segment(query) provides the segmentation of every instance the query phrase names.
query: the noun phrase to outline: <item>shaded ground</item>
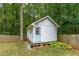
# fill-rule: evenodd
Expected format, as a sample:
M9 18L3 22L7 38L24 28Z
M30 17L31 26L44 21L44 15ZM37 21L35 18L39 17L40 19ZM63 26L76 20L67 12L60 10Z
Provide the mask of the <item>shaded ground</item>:
M25 49L25 45L24 42L14 42L10 43L0 43L0 55L5 56L29 56L27 55L32 56L37 56L35 55L42 56L73 56L71 55L75 56L78 56L79 54L79 50L69 50L59 49L48 47L41 48L37 49L29 50L26 48Z

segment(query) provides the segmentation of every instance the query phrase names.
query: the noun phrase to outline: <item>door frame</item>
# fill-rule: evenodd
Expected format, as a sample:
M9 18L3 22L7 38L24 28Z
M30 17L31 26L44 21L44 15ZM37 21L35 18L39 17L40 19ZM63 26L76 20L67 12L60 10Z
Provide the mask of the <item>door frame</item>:
M36 43L41 42L41 27L37 26L35 28L35 41L38 42ZM37 35L39 38L36 38ZM37 33L36 34L36 32L37 32Z

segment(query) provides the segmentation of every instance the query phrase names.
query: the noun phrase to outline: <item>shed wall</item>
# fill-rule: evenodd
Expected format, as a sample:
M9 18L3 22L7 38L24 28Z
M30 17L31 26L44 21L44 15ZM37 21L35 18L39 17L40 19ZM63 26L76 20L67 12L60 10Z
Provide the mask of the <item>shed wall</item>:
M32 27L32 32L30 34L30 29L27 30L27 38L32 41L33 41L33 29Z
M57 40L57 26L54 24L50 20L46 19L38 23L34 26L35 29L35 26L41 27L41 39L40 38L41 42L38 43L41 43L42 42L56 41ZM36 38L35 38L35 34L34 34L34 42L36 43L35 41ZM36 30L34 29L34 31ZM34 32L35 33L35 32Z

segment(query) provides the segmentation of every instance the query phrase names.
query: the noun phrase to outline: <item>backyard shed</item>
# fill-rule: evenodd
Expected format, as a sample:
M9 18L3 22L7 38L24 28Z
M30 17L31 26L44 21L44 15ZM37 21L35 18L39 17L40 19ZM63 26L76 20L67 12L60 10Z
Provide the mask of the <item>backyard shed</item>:
M33 43L41 43L53 41L57 41L57 29L59 26L51 17L47 16L46 16L41 19L33 23L27 27L27 38Z

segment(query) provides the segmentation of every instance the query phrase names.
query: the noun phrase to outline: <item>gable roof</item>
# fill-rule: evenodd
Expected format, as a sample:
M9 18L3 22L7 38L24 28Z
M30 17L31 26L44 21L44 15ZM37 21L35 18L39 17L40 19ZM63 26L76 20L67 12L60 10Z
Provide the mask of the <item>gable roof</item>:
M34 22L30 25L26 28L28 28L32 26L41 21L47 18L58 27L60 27L51 17L47 16L44 17Z

